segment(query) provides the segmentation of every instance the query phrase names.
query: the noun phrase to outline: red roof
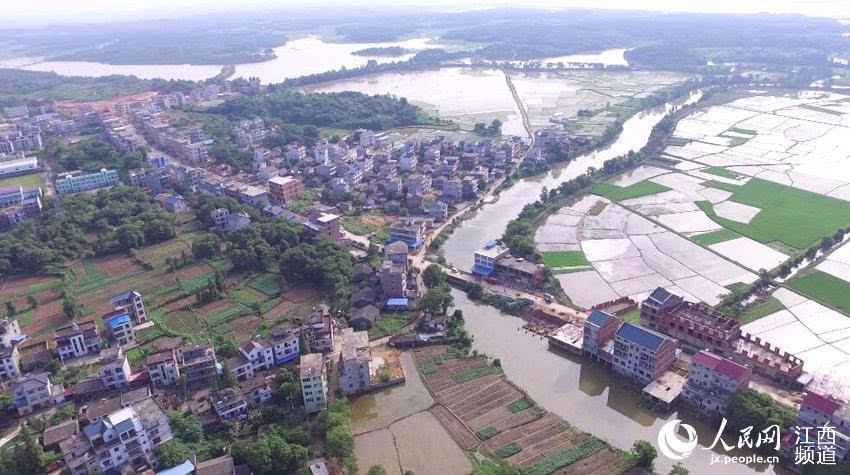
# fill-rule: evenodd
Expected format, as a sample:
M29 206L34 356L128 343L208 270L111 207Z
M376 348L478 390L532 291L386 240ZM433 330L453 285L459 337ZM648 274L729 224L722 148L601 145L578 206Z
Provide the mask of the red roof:
M749 372L746 367L727 359L714 354L705 350L701 350L693 356L692 361L696 362L736 381L743 379Z
M803 400L803 404L812 408L826 415L832 415L841 407L840 403L828 397L817 394L813 392L808 392Z

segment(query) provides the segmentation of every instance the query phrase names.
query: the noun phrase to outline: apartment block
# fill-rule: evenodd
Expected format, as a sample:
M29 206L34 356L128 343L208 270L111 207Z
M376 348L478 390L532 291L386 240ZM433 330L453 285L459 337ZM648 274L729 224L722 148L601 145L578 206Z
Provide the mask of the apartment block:
M111 303L114 310L126 310L133 318L135 324L140 324L147 321L147 316L146 311L141 293L136 290L129 290L111 298Z
M620 319L606 312L599 310L593 310L585 322L583 334L582 347L583 353L589 356L593 359L601 360L610 364L613 360L613 342L621 323Z
M172 349L155 353L148 355L145 365L152 384L156 386L170 386L178 383L180 379L180 374L178 362L175 350Z
M621 325L615 335L615 343L613 353L613 367L617 372L643 384L647 384L659 377L673 365L676 359L677 340L671 338L649 329L633 323L627 322Z
M103 342L94 321L75 322L69 326L58 329L54 333L54 340L57 352L62 361L72 358L94 353L99 353L103 345Z
M368 390L371 386L370 365L372 358L368 335L366 331L355 332L352 328L345 328L343 332L343 340L339 363L339 389L345 396L359 393Z
M217 362L215 352L212 343L208 341L204 343L185 345L177 348L176 353L178 361L180 373L186 374L186 382L188 387L195 387L209 384L212 378L217 376Z
M268 196L270 204L281 206L291 202L300 196L303 190L302 181L290 176L284 177L274 177L268 180L269 192Z
M123 352L120 346L103 349L99 375L105 389L110 390L125 388L129 385L130 376L131 372L129 362L127 357Z
M706 350L702 350L693 355L687 381L682 394L683 399L689 402L700 411L708 415L724 415L729 403L736 392L747 388L750 380L751 369Z
M55 183L56 189L59 194L71 194L79 192L92 190L117 185L119 182L119 176L117 170L112 170L102 169L98 172L85 174L80 170L58 174Z
M327 371L324 363L322 353L309 353L301 356L300 363L300 377L302 388L302 395L304 400L305 410L309 414L321 411L327 409L328 393Z

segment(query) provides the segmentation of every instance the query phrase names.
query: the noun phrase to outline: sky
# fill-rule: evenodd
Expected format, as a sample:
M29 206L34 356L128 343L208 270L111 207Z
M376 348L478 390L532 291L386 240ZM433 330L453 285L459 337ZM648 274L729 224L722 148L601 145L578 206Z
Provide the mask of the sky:
M371 7L390 6L425 7L442 10L462 10L513 6L520 7L564 8L568 7L718 13L795 13L816 16L826 16L850 19L850 0L712 0L707 2L691 0L533 0L527 1L489 0L259 0L30 0L25 2L9 0L3 7L3 17L14 26L27 26L54 23L96 23L145 19L172 18L202 14L289 8L330 8L367 6Z

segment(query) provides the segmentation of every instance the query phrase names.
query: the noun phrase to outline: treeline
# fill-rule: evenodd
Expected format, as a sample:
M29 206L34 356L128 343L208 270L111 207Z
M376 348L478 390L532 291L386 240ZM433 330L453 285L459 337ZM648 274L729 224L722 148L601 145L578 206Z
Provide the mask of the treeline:
M393 46L389 47L374 47L366 48L354 51L350 54L361 56L401 56L409 52L408 50L399 46Z
M45 154L55 160L54 172L60 172L76 170L81 170L87 172L96 172L103 168L110 169L117 169L122 177L126 177L128 170L141 168L145 159L145 152L141 150L130 152L121 152L110 143L98 138L90 140L85 140L73 145L68 144L60 140L50 141L45 148Z
M87 253L99 255L125 251L169 239L175 236L174 217L152 202L143 191L125 186L116 186L109 190L102 190L94 194L82 193L59 198L60 206L56 207L52 200L47 200L42 217L22 221L10 230L0 234L0 274L16 274L44 272L52 266L59 266L67 259L77 258ZM92 244L86 241L86 233L95 233L97 238Z
M380 95L372 96L350 91L335 93L303 93L272 85L267 95L245 96L230 100L212 109L212 112L226 115L232 118L249 118L257 116L299 126L331 127L353 129L364 127L376 130L427 123L438 123L438 119L427 116L419 107L408 103L405 98L396 98L389 95Z
M273 218L263 215L258 209L241 203L228 197L204 195L190 195L189 200L198 219L207 226L214 225L209 213L215 208L225 208L233 212L247 212L252 219L251 226L227 233L209 234L196 238L191 245L195 258L201 259L223 255L229 257L235 268L242 270L278 270L290 283L311 283L320 286L325 292L325 297L334 309L344 309L348 306L350 295L350 285L353 272L353 264L348 250L334 242L324 239L314 240L308 235L303 227L279 217Z
M94 101L151 90L166 92L188 92L197 85L193 81L156 79L148 80L140 79L134 76L115 75L96 77L61 76L52 72L43 72L14 69L0 69L0 106L7 106L23 104L34 105L62 100Z
M291 87L299 87L326 82L386 72L396 72L416 70L440 66L445 62L469 57L471 53L466 51L450 52L437 48L422 50L408 60L383 63L379 63L375 60L369 60L365 65L354 68L342 67L335 70L292 78L288 78L281 84Z

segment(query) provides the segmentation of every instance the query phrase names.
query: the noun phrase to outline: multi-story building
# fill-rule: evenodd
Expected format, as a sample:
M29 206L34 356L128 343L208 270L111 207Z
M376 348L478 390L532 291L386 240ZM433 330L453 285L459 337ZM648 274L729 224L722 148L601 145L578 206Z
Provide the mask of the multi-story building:
M117 170L112 170L102 169L98 172L85 174L80 170L58 174L55 183L57 193L62 194L69 194L117 185L119 182L119 176Z
M303 190L303 186L301 180L295 178L290 176L281 176L271 178L268 182L269 190L269 202L274 205L282 206L299 197Z
M321 411L327 409L328 391L327 371L324 363L322 353L311 353L302 355L300 361L300 377L305 408L308 414Z
M292 360L300 355L300 330L295 326L285 322L272 328L267 343L272 346L274 363L276 365L280 365Z
M128 312L124 310L118 310L109 313L103 316L107 338L112 341L116 342L120 345L134 343L136 339L132 320Z
M137 290L129 290L111 298L111 303L114 310L126 310L133 318L135 324L140 324L147 321L147 315L142 296Z
M11 384L12 400L16 408L19 415L25 415L54 405L56 396L62 394L64 390L61 385L54 387L50 380L48 373L44 372L41 373L31 374L20 377Z
M647 384L659 377L675 363L677 344L676 340L644 327L627 321L621 325L615 335L615 342L613 354L613 368L619 373L629 377L643 384Z
M254 408L271 399L272 395L272 390L268 382L264 376L255 376L255 377L243 382L238 385L239 389L243 396L247 404L248 408Z
M494 267L494 271L493 276L499 279L499 280L527 285L539 285L543 280L545 273L545 267L543 264L522 258L517 258L507 255L496 260Z
M641 323L645 326L676 338L686 345L695 349L709 349L716 354L727 355L734 351L733 347L741 334L739 321L715 311L705 304L686 302L679 296L659 287L641 304Z
M801 429L800 434L801 442L806 442L815 446L830 444L834 450L836 462L850 460L850 406L845 401L829 395L822 395L810 390L806 394L800 406L797 425L802 428L809 427L808 433ZM834 429L834 441L818 440L819 429L828 425ZM806 435L812 440L805 440Z
M0 321L0 348L9 348L24 340L27 336L21 333L19 324L16 319L4 318Z
M582 350L584 354L596 359L611 363L613 355L612 353L613 345L611 345L620 326L621 322L617 317L600 310L593 310L585 322L583 334L582 346Z
M152 384L156 386L167 386L177 384L180 379L180 374L179 367L175 350L172 349L151 354L147 357L145 366L148 372Z
M237 381L244 381L253 378L255 375L253 366L249 360L240 351L232 357L225 360L224 365L225 369L231 373L235 377Z
M251 339L244 343L240 349L241 352L251 364L254 371L258 371L271 368L275 366L273 346L264 340L255 340Z
M0 382L8 381L16 379L21 375L20 368L20 361L21 357L17 345L0 348Z
M485 277L490 277L495 271L496 260L508 255L509 251L507 247L500 245L495 241L488 241L482 248L475 252L474 259L474 265L472 269L472 273Z
M404 265L398 264L387 260L382 266L380 276L381 284L385 297L390 298L404 298L406 295L407 281L407 275Z
M408 247L403 241L396 241L385 246L384 247L384 256L385 260L398 265L404 266L405 270L407 269L408 261Z
M202 385L207 385L217 374L217 362L214 349L212 343L208 341L204 343L185 345L177 348L176 353L178 361L180 374L181 373L186 375L186 383L188 387L196 387Z
M127 357L123 352L120 346L108 348L103 351L99 373L99 376L105 389L119 389L128 387L131 373L129 362Z
M247 417L248 407L246 399L238 388L226 388L210 395L213 407L216 413L223 422L229 422L243 419Z
M159 466L154 453L155 449L172 438L171 430L166 414L153 398L148 397L133 405L116 410L99 420L84 427L82 432L60 443L60 449L64 457L67 468L72 475L91 475L105 473L137 473L146 468Z
M416 249L421 246L424 242L423 238L427 227L427 221L422 219L412 218L402 218L393 223L389 230L390 236L387 243L392 243L396 241L402 241L410 248Z
M339 388L343 395L351 395L368 390L371 386L370 365L372 358L368 335L366 331L355 332L352 328L345 328L343 332L343 340L339 363Z
M323 304L321 304L313 309L309 317L310 330L307 334L310 343L311 351L320 353L329 351L333 351L334 345L333 341L334 337L334 323L330 313L329 307Z
M74 322L69 326L58 329L54 333L55 346L61 361L71 358L78 357L93 353L99 353L103 345L95 321L85 321L83 322Z
M703 413L710 415L722 415L726 413L726 409L735 393L748 387L751 374L750 369L733 361L705 350L701 350L692 356L687 382L683 389L682 397Z

